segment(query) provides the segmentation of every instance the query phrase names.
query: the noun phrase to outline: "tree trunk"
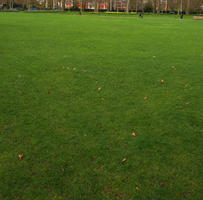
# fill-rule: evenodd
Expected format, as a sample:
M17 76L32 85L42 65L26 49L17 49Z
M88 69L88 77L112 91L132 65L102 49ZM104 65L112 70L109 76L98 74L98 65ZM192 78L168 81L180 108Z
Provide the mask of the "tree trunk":
M189 15L190 13L190 0L187 0L187 5L186 14Z
M156 0L153 0L153 13L156 13Z
M143 0L141 0L141 6L142 14L144 11L144 4Z
M83 7L83 1L81 0L80 3L80 12L82 15Z
M30 0L27 0L26 5L27 10L30 10Z
M62 0L61 3L62 3L61 7L61 11L64 12L65 8L65 0Z
M126 11L127 14L129 12L129 8L130 0L127 0Z
M112 0L110 0L110 6L109 10L112 11Z
M165 11L168 12L168 0L166 0L166 4Z
M22 5L24 11L25 4L25 0L23 0Z
M180 0L180 11L182 15L183 9L183 0Z
M160 14L160 0L158 0L158 5L156 6L158 6L157 10L157 14Z
M53 0L53 10L55 10L55 0Z
M95 7L94 11L97 12L98 12L98 0L95 0Z

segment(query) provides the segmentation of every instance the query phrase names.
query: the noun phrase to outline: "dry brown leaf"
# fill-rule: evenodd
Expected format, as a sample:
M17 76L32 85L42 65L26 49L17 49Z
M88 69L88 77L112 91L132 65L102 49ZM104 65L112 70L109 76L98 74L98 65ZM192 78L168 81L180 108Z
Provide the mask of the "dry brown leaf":
M14 122L12 121L11 120L8 124L8 126L12 126L10 127L14 126Z
M123 163L127 161L126 160L128 159L124 158L122 160Z
M161 186L165 185L165 182L160 182L160 186Z
M102 89L103 88L98 88L98 91L101 91Z
M137 192L139 189L139 187L136 187Z
M144 100L147 100L147 97L144 97Z
M18 156L20 160L21 159L23 158L23 154L19 154Z
M164 80L161 80L161 83L164 83Z
M135 138L136 135L133 131L132 136L134 136Z

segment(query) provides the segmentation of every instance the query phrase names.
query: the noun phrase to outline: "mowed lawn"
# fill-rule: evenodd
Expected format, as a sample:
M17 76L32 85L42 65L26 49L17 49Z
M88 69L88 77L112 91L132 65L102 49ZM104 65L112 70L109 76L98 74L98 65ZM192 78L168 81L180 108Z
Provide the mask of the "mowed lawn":
M0 17L0 200L7 200L130 200L202 200L202 177L203 89L203 21L195 21L190 17L186 17L181 21L177 16L145 16L142 20L137 17L72 16L65 14L57 14L5 13L1 12ZM18 154L23 154L21 160ZM137 136L132 136L133 131Z

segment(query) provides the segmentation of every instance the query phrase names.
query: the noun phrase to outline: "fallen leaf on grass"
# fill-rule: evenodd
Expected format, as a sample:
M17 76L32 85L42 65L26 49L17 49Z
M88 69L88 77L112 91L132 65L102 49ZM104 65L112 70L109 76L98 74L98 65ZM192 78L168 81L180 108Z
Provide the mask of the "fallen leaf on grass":
M8 126L12 126L10 127L14 126L14 122L12 121L11 120L8 124Z
M48 91L48 94L51 94L51 91Z
M126 162L127 160L128 159L124 158L122 159L122 163Z
M180 74L184 74L184 72L180 72Z
M136 187L137 192L139 189L139 187Z
M23 154L19 154L18 156L20 160L21 159L23 158Z
M153 56L153 58L156 58L156 56Z
M144 97L144 100L147 100L147 97Z
M175 70L177 69L173 66L172 65L172 70L176 71Z
M98 91L101 91L102 89L103 88L98 88Z
M161 80L161 83L164 83L164 80Z
M132 136L134 136L135 138L136 135L133 131Z
M75 69L77 68L73 68L73 71L77 70Z
M165 182L160 182L160 186L164 186L165 184Z

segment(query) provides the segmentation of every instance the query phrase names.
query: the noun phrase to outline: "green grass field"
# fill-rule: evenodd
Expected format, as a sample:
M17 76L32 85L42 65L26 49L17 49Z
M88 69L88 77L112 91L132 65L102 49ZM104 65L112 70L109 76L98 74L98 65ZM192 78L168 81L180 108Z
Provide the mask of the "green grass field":
M8 13L0 12L0 172L0 200L7 200L130 200L202 200L202 176L203 92L203 21L195 21L188 17L181 21L177 16L144 16L144 20L137 17L73 16L64 14L50 14ZM23 154L22 160L18 158L19 154ZM131 136L134 131L136 136ZM125 157L126 161L122 162Z

